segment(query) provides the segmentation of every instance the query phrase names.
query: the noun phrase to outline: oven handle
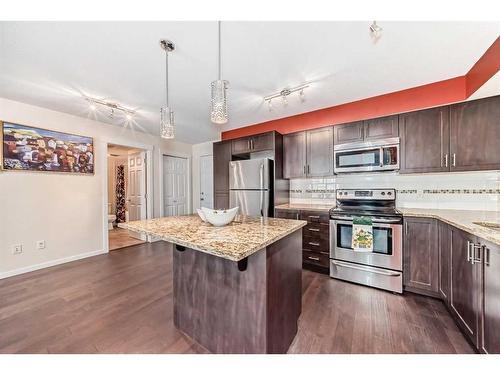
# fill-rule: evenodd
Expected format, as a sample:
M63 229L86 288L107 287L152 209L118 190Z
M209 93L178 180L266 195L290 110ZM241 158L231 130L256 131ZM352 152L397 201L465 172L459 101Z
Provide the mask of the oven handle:
M393 277L402 275L400 274L402 273L391 271L377 269L370 267L363 267L359 266L334 260L331 260L332 263L338 266L342 267L349 268L366 272L380 274L386 276L393 276Z
M381 223L396 224L401 223L401 220L399 219L376 219L371 221L374 223ZM354 218L351 216L331 216L331 219L336 220L348 221L352 221Z

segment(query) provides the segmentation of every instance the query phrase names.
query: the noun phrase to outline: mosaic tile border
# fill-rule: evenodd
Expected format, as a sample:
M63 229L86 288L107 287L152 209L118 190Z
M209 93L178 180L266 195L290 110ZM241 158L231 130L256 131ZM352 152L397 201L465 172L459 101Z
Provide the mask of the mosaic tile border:
M500 189L423 189L421 192L424 194L496 194L500 194ZM325 194L328 193L332 194L335 193L335 189L290 189L290 193L300 194L307 193L321 193ZM418 194L420 190L414 189L397 189L397 194Z

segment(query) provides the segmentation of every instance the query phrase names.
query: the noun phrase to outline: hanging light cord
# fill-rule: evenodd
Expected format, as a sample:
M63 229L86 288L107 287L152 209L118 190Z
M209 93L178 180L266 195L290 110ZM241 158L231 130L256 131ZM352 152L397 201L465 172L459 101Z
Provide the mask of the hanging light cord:
M165 76L166 90L165 88L166 103L166 107L170 106L169 105L168 85L168 52L169 51L165 50L165 59L166 65Z
M222 73L221 60L221 21L218 21L218 43L219 47L218 60L218 79L221 80Z

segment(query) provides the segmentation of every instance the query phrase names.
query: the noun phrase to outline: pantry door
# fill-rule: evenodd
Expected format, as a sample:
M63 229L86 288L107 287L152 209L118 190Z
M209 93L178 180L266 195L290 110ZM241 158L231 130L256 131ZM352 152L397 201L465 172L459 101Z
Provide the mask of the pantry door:
M164 155L163 160L163 188L164 216L177 216L187 214L188 190L188 159L180 157L176 157Z
M142 220L146 219L146 152L138 152L128 155L128 197L127 197L129 217L129 221ZM132 237L144 240L143 236L132 231L128 231Z
M213 155L205 155L200 157L200 207L213 208Z

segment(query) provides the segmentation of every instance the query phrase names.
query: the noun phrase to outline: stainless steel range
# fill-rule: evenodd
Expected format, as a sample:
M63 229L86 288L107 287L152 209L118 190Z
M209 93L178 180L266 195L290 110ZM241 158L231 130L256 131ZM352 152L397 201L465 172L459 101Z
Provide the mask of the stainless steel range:
M337 206L330 211L330 276L336 278L388 290L402 294L402 214L395 209L396 193L395 189L343 189L337 191L336 198ZM352 235L353 217L362 216L371 218L373 225L373 252L360 252L354 251L351 245Z

